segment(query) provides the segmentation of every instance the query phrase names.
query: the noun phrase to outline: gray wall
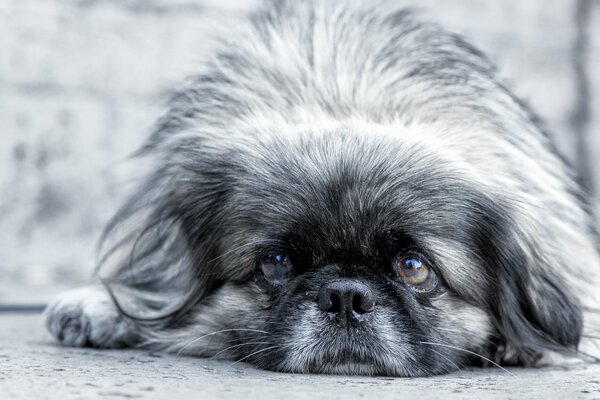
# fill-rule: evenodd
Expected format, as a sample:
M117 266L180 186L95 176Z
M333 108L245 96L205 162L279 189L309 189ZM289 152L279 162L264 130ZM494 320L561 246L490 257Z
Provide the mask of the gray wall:
M126 156L140 144L160 110L166 92L184 79L210 52L212 31L234 23L256 2L173 0L0 0L0 179L0 302L43 300L56 291L86 281L94 265L94 244L104 223L111 215L136 174L135 168L126 162ZM498 64L502 75L517 94L529 101L556 137L565 156L584 172L585 183L597 194L600 187L600 133L600 0L453 0L411 1L421 6L434 18L464 35L491 56Z

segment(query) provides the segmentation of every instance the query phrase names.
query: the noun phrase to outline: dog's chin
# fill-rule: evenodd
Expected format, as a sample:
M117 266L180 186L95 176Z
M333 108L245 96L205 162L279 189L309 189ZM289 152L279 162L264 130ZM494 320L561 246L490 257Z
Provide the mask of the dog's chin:
M377 352L381 351L380 346L376 346L368 345L376 342L375 339L363 334L359 331L352 333L349 330L341 329L339 336L347 336L341 340L334 338L330 338L330 340L322 340L320 346L323 350L320 354L314 351L312 355L313 359L308 365L308 370L312 372L322 373L345 374L363 374L372 375L381 370L381 362L376 357ZM363 338L362 343L358 345L361 335ZM349 336L357 336L358 340Z
M306 349L296 353L288 354L276 370L287 372L293 372L323 374L359 375L382 376L417 376L428 375L419 369L411 368L410 362L402 356L394 360L390 357L382 356L381 345L375 346L364 345L359 351L351 345L333 347L325 342L318 347ZM385 353L392 355L389 348ZM322 349L321 353L316 349ZM329 345L329 349L324 349Z
M336 349L330 348L320 354L309 348L294 354L288 354L277 370L288 372L298 372L303 373L326 374L359 375L391 375L394 368L384 366L382 361L376 359L374 348L369 355L358 351L350 346L338 346Z
M388 360L378 357L378 353L382 351L381 345L375 346L363 345L361 350L357 350L355 346L349 344L345 346L340 346L334 350L330 349L321 357L313 361L308 367L308 372L331 374L358 375L397 375L399 365L390 364ZM403 371L405 375L408 371ZM364 341L368 342L369 338Z

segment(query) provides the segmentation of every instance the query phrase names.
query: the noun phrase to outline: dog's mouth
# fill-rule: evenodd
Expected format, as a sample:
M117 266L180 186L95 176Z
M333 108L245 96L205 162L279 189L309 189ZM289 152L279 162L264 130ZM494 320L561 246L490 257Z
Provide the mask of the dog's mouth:
M335 343L335 339L326 343L321 342L321 345L307 349L305 354L300 357L308 361L305 365L307 372L316 373L374 375L378 375L385 373L382 364L382 360L378 358L381 355L382 349L366 337L364 341L360 346L354 340L348 341L345 340Z
M380 369L373 355L369 356L360 352L358 352L350 348L338 348L340 349L325 351L321 354L313 354L313 359L306 365L308 372L317 373L348 374L363 374L372 375L377 373Z

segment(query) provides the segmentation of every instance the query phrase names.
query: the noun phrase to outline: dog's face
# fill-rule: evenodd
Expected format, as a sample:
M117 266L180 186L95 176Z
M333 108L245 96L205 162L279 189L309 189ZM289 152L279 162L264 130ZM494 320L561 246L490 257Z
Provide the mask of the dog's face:
M228 283L213 292L211 304L218 303L211 315L236 314L236 327L257 330L241 332L234 342L235 354L264 368L288 371L380 374L414 376L456 370L473 351L482 352L493 336L494 305L503 295L494 289L500 280L495 259L509 253L509 225L500 208L456 166L423 146L409 145L401 140L345 129L295 134L295 140L271 137L221 156L236 165L228 169L226 194L213 207L221 207L214 230L220 239L213 269L220 271L218 281Z
M240 237L227 239L237 244L256 243L240 251L240 260L231 264L253 270L249 285L256 294L247 298L263 309L261 329L271 334L263 339L275 348L257 354L258 363L264 367L296 371L419 375L456 368L456 349L481 345L489 335L490 327L486 312L455 293L477 291L474 285L482 280L478 257L479 223L483 197L452 176L440 160L420 148L404 148L399 144L350 132L337 131L307 138L304 143L271 143L249 169L250 176L239 190L233 202L239 221L244 221Z
M130 212L151 209L157 212L139 235L122 275L116 277L131 287L154 288L148 296L129 303L152 310L178 310L173 314L175 330L165 330L162 341L169 348L201 355L217 355L251 362L267 369L297 372L354 373L418 376L449 372L478 357L523 365L532 364L542 349L562 350L575 348L582 333L581 309L570 293L563 271L546 268L545 260L526 233L528 228L505 198L490 190L485 174L451 150L408 132L372 126L352 127L339 124L333 127L288 128L282 127L249 132L240 131L226 143L194 138L176 148L178 156L172 159L142 193Z

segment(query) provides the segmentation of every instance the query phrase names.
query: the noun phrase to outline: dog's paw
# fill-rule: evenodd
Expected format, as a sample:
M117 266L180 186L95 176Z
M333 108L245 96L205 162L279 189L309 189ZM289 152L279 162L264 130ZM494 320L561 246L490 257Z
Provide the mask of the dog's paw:
M101 287L86 287L64 293L49 304L45 312L46 326L52 335L67 346L91 346L103 348L110 348L121 347L125 344L124 340L128 335L128 324L124 321L107 292Z
M557 352L545 351L535 365L535 367L546 367L550 366L569 367L579 365L584 363L584 358L576 353L571 355L563 354L555 353Z

